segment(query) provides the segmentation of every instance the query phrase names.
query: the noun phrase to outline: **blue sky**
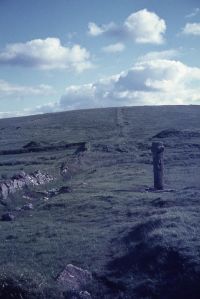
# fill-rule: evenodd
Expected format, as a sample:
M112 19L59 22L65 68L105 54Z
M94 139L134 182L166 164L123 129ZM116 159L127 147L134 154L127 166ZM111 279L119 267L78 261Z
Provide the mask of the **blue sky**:
M0 0L0 117L14 116L74 109L117 106L177 104L200 104L200 61L199 57L200 43L200 9L199 0L168 0L164 1L152 0L57 0Z

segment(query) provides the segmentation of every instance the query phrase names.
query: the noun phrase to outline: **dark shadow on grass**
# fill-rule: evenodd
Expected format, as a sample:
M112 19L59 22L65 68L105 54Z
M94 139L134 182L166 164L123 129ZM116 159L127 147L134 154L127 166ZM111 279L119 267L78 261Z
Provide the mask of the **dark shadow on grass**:
M142 298L155 299L200 299L200 286L199 279L200 275L199 266L199 260L191 261L188 256L184 255L179 248L172 245L167 247L159 238L154 238L150 237L150 233L156 228L159 228L161 222L158 220L153 220L136 225L135 228L124 237L117 241L124 245L124 254L118 257L113 258L107 265L108 275L109 280L116 283L116 289L120 290L124 286L125 290L124 294L124 298L134 298L138 299Z

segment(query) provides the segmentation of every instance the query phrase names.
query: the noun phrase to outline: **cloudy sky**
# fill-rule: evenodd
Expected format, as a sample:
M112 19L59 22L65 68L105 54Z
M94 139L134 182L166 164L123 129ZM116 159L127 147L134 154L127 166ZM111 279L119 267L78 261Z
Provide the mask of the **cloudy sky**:
M199 0L75 0L0 0L0 118L5 117L86 108L120 106L177 104L200 104L200 4Z

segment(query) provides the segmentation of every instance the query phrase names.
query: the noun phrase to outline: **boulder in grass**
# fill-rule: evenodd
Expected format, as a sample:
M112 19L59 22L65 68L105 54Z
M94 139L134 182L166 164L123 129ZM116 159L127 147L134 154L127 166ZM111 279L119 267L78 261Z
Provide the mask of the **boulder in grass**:
M80 292L85 290L88 284L89 285L91 283L92 279L92 274L88 271L75 266L71 264L68 264L65 268L60 274L57 279L57 281L60 285L61 284L66 287L66 289Z
M92 299L92 298L89 292L85 291L82 291L79 293L80 299Z
M23 206L23 210L33 210L34 208L32 203L28 203Z
M1 183L0 184L0 193L2 198L5 199L7 198L9 193L9 189L6 184L5 182Z
M7 212L9 213L6 213L1 216L1 220L4 221L12 221L16 218L15 217L12 213Z

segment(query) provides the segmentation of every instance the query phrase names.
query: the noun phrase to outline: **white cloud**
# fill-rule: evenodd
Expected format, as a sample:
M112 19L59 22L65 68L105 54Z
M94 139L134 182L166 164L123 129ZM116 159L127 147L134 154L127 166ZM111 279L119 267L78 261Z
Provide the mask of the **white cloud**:
M160 59L170 59L178 57L180 54L179 50L174 49L170 49L170 50L161 51L157 51L149 52L143 56L139 57L138 61L144 61Z
M102 34L103 34L104 31L103 28L100 27L93 22L90 22L88 25L88 34L92 36L98 36Z
M190 14L186 15L186 18L192 18L199 14L200 12L200 8L197 8L193 9L193 10Z
M40 107L37 112L50 111L59 111L76 109L102 107L127 106L141 105L188 104L200 104L200 68L190 67L177 60L167 59L158 59L148 60L140 58L136 64L129 70L108 78L105 78L94 83L77 86L71 86L67 88L64 94L59 101L50 107Z
M161 44L165 41L164 40L163 36L166 30L166 25L164 20L159 17L159 16L152 12L150 12L146 9L144 9L130 15L125 21L124 25L127 31L133 38L137 43L150 43Z
M55 93L54 89L51 86L43 84L37 85L39 86L29 86L13 84L3 80L0 80L0 98L10 96L32 96L32 95L36 96L40 95L47 96Z
M38 107L33 110L29 110L22 112L25 114L33 114L77 109L103 107L131 106L138 105L160 105L195 104L200 104L200 68L188 66L180 61L167 58L163 54L172 55L174 50L169 50L163 52L149 53L141 58L128 70L110 77L104 78L93 83L81 85L75 85L67 87L64 94L58 102L52 103ZM145 59L150 56L153 59Z
M156 13L148 11L147 9L144 9L131 14L127 17L122 25L118 26L114 23L106 24L99 26L95 23L89 23L88 26L89 31L87 32L92 36L98 36L104 34L111 35L120 38L129 38L133 39L137 43L143 43L162 44L164 41L164 36L166 29L166 24L164 20L159 17Z
M124 51L125 47L126 46L122 43L117 43L113 44L103 47L102 50L107 53L115 53Z
M182 33L188 35L193 35L200 36L200 23L186 23L185 27L183 29Z
M25 43L16 43L7 45L4 51L0 53L0 65L17 65L27 67L32 67L41 69L45 70L62 69L67 69L74 70L80 72L86 69L91 68L90 55L88 51L84 48L79 45L74 45L71 47L66 47L62 46L60 40L57 38L48 38L44 39L37 39L29 41Z
M100 26L99 26L95 23L94 22L90 22L88 25L88 34L91 36L95 37L101 35L105 33L111 34L113 33L114 35L114 32L118 29L116 24L112 22L108 23L109 24L104 24Z

